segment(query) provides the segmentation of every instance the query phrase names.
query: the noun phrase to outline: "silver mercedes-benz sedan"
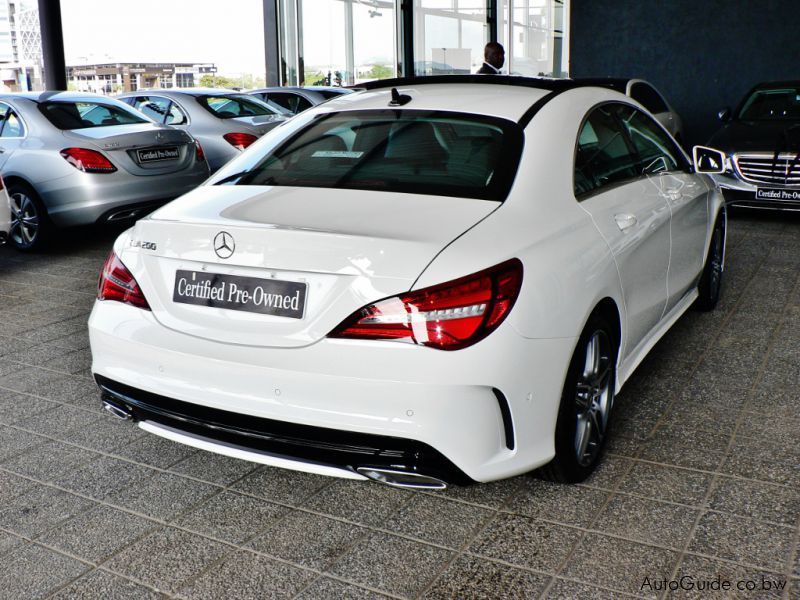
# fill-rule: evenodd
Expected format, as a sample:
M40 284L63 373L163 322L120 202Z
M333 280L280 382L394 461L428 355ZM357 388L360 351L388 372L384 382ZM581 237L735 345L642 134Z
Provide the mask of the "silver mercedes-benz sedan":
M53 228L128 220L138 217L197 186L209 176L209 169L201 148L189 134L157 124L119 101L94 94L62 92L0 94L0 170L10 198L11 221L8 239L20 250L34 249L46 241Z
M158 122L187 131L201 144L205 152L211 171L215 171L250 145L266 132L287 120L288 116L285 112L249 95L218 89L190 88L142 90L123 94L116 97Z

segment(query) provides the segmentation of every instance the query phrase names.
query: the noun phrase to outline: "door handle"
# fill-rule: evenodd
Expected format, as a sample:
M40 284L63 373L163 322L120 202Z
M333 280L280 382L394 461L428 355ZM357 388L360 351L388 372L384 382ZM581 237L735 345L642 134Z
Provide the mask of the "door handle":
M0 148L0 154L5 153L5 149L1 147Z
M625 231L630 228L634 226L639 222L635 215L624 213L620 214L616 214L614 218L617 224L621 231Z

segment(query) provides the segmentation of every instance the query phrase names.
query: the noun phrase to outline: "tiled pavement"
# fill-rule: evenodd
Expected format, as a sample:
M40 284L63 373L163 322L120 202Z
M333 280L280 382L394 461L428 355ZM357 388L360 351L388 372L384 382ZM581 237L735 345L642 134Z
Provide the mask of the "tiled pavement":
M273 469L195 451L154 437L103 414L89 372L90 358L85 322L92 304L96 275L114 235L95 231L73 233L49 253L27 256L0 249L0 598L151 598L163 595L203 598L558 597L693 596L657 591L665 579L720 580L757 588L732 597L800 597L800 217L738 215L730 224L729 251L723 302L714 314L687 314L652 353L620 395L612 441L604 465L584 486L554 486L531 476L439 493L416 493ZM763 590L770 582L786 582L783 591Z

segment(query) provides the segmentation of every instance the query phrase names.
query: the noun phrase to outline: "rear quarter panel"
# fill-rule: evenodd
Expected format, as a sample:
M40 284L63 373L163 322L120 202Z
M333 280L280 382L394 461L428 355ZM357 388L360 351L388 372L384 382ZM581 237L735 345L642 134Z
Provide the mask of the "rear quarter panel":
M513 257L521 259L524 266L522 290L507 322L526 338L559 338L578 337L589 315L600 300L608 296L617 303L624 329L625 318L618 272L610 250L586 212L581 209L573 194L573 166L575 142L583 115L589 108L609 95L614 99L620 98L617 94L603 90L577 89L563 94L545 105L526 128L523 154L512 190L504 203L494 212L443 250L414 284L417 289L485 268Z

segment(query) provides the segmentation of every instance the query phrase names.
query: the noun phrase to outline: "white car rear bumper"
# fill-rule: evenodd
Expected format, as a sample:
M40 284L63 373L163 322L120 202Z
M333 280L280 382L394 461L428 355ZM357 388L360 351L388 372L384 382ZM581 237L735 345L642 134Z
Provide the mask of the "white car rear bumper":
M420 442L436 450L473 481L489 481L523 473L548 462L552 458L555 421L565 373L576 339L569 338L534 340L523 338L507 323L478 344L462 350L447 352L403 343L325 339L303 348L260 348L219 343L173 331L158 323L150 312L116 302L97 301L88 323L95 375L142 392L222 411L305 426ZM299 462L295 468L320 472ZM505 419L502 398L508 403ZM372 464L366 456L363 465Z

